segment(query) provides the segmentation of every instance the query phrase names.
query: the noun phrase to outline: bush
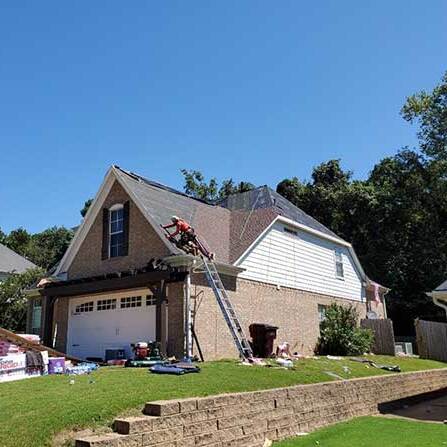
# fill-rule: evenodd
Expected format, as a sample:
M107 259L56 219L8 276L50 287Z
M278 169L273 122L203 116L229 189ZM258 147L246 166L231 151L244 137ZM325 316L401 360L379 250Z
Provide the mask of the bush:
M318 343L317 350L319 354L328 355L338 355L342 356L351 355L360 355L369 351L372 345L374 338L373 332L368 329L359 328L357 325L358 319L358 313L352 305L348 306L342 306L334 303L326 308L324 320L320 323L320 337Z

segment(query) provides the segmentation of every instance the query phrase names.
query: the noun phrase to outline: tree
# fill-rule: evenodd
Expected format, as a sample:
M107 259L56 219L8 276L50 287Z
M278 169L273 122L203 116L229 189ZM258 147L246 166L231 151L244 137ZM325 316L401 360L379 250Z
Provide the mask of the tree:
M39 279L43 276L44 271L38 267L34 269L30 269L23 273L19 274L14 274L10 276L0 284L0 327L13 331L25 331L26 327L27 299L24 291L35 283Z
M216 178L212 178L207 182L201 172L196 170L190 170L182 169L181 172L185 179L184 189L185 193L193 197L211 202L223 199L232 194L248 191L254 189L255 187L252 183L246 182L241 182L237 184L232 179L224 180L220 187Z
M52 227L39 233L31 234L24 229L20 228L11 231L4 239L4 244L12 250L25 257L38 266L46 270L54 267L62 257L69 245L73 236L73 231L63 227Z
M33 235L29 250L29 259L37 265L47 270L55 266L59 262L69 245L73 236L73 231L64 227L53 227Z
M88 198L90 199L86 200L83 207L80 211L81 216L84 218L86 216L87 212L91 205L93 201L93 199L92 198Z
M407 98L406 102L402 108L401 113L404 119L412 123L417 121L420 126L418 134L422 152L429 157L439 160L447 160L447 73L445 73L439 84L429 93L422 91Z

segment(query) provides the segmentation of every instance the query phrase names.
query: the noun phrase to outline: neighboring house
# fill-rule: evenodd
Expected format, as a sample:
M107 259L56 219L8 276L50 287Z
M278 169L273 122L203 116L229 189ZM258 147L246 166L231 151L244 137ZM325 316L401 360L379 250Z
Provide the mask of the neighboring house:
M431 292L426 294L432 298L434 304L442 308L443 308L446 313L446 317L447 315L447 280L446 280L435 289Z
M28 260L2 244L0 244L0 282L4 281L7 278L13 274L23 273L28 269L36 267L37 266Z
M194 313L194 330L206 360L236 356L237 352L211 289L200 269L198 259L184 253L168 241L160 225L169 223L172 214L188 220L216 256L216 264L245 331L251 323L269 323L279 327L278 341L288 341L296 352L312 354L319 335L319 321L324 318L325 307L333 302L354 305L362 318L367 314L384 316L384 303L373 303L375 286L367 277L351 245L265 185L248 192L233 195L215 205L195 199L173 189L113 166L109 170L89 210L50 282L37 291L42 300L42 323L41 332L44 342L75 356L105 358L106 349L124 349L130 356L130 344L142 340L158 340L169 355L183 356L185 344L185 295L190 291ZM379 287L382 295L387 289ZM30 313L33 308L31 296Z

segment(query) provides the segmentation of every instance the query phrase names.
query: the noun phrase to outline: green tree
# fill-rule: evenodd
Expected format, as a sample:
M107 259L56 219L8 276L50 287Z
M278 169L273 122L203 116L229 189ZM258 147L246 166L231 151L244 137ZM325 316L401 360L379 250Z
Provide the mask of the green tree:
M4 244L17 253L25 257L38 266L46 270L48 270L55 266L62 257L69 245L73 236L73 231L63 227L52 227L39 233L31 234L24 229L20 228L11 231L4 239Z
M407 98L406 102L402 108L401 112L404 119L412 123L417 122L420 127L418 134L422 152L428 156L438 160L447 160L447 73L445 73L439 84L430 92L422 91Z
M37 265L47 270L48 270L55 266L61 259L68 247L73 236L73 231L64 227L53 227L33 235L29 250L29 259Z
M93 201L93 199L91 198L87 200L86 200L83 207L80 211L81 216L84 218L86 216L87 212L91 205Z
M223 181L220 186L216 178L212 178L208 181L206 181L204 175L199 171L182 169L181 172L184 177L184 189L185 193L193 197L211 202L223 199L229 195L247 191L254 189L255 187L252 183L246 182L235 183L232 178Z
M24 291L35 283L43 276L44 271L38 267L34 269L30 269L21 274L14 274L9 277L0 284L0 327L13 331L25 331L26 327L27 299Z

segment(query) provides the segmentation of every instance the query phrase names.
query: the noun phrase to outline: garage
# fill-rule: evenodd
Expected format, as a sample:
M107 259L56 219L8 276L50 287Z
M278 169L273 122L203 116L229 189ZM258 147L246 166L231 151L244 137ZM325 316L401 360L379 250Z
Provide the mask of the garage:
M80 358L106 358L106 350L124 349L126 357L132 357L131 344L140 341L154 341L156 337L156 299L148 288L140 290L124 292L113 294L77 297L71 298L69 302L67 348L68 354Z

